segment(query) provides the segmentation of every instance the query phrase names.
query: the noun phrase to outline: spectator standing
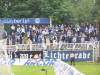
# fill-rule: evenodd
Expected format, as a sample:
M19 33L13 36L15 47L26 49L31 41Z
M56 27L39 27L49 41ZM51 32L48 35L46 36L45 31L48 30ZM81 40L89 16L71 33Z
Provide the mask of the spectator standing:
M22 32L22 36L24 36L25 32L25 29L23 25L22 24L22 29L21 27Z
M11 37L12 40L12 44L15 45L15 33L13 31Z
M48 49L50 46L50 42L49 38L46 38L46 45Z
M20 35L22 31L21 29L21 26L19 25L17 25L17 31Z
M15 33L15 26L13 24L11 27L11 31Z
M25 33L29 32L28 31L28 27L29 26L25 25Z
M71 65L75 65L75 55L73 51L70 55L70 57Z
M7 44L7 38L8 36L6 31L4 31L2 35L2 36L4 40L5 44Z

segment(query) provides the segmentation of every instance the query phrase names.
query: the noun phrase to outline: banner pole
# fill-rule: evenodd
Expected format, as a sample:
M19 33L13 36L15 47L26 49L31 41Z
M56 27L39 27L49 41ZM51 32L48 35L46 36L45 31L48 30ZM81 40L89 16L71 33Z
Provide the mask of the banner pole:
M95 49L94 45L93 45L93 63L94 63L95 59L94 60L95 56L94 55L95 55L94 49ZM94 44L94 43L93 43Z
M52 26L52 18L50 16L50 26Z

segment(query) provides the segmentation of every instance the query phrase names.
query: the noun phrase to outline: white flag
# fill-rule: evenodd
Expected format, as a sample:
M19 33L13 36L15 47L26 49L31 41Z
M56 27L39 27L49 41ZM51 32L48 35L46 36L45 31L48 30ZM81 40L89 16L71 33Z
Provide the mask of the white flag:
M84 74L80 72L76 69L68 64L63 62L64 61L58 60L57 60L54 65L54 70L56 74L57 75L84 75Z

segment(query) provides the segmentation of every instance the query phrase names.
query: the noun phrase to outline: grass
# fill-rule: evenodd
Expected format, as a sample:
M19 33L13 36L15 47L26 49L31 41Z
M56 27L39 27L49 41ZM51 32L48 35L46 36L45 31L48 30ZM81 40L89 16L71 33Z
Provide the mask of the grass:
M75 66L79 71L84 73L86 75L100 75L100 63L77 63L79 64Z
M52 66L12 66L12 71L13 71L15 75L46 75L44 71L41 71L42 67L43 68L47 69L47 75L55 75L54 70ZM73 67L75 67L80 71L84 73L86 75L100 75L100 63L92 63L88 62L90 63L82 62L77 62L75 66Z
M45 72L40 70L42 69L43 68L44 68L48 70L47 73L47 75L55 75L54 70L52 66L12 66L12 69L15 75L45 75Z

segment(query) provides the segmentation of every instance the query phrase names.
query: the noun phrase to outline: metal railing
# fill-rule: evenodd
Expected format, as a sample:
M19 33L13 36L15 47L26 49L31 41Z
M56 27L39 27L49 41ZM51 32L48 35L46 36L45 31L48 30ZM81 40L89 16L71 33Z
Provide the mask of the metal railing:
M9 50L12 51L33 51L46 50L56 50L61 51L74 50L93 50L93 60L96 61L97 61L97 57L100 57L100 41L96 41L98 42L86 43L68 43L56 44L52 44L46 45L45 43L39 44L23 44L9 45L5 45L8 47L6 47L9 52Z
M34 50L32 51L39 50L92 50L93 48L100 49L99 46L100 48L100 42L95 42L91 43L68 43L56 44L52 44L48 45L44 44L21 44L11 45L7 45L7 49L15 50L19 51L18 50L20 51L23 50Z

